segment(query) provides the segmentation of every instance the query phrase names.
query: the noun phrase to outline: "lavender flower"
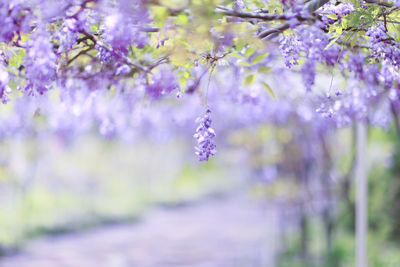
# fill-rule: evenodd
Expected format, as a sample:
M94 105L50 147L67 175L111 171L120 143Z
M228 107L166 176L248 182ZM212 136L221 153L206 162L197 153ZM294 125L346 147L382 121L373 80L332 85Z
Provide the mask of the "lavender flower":
M309 91L314 83L316 70L314 65L318 62L324 62L330 66L334 66L342 58L339 47L334 45L327 48L329 40L324 34L322 29L318 27L304 26L300 26L295 29L295 33L292 35L282 36L280 40L280 48L285 65L289 68L295 65L298 65L298 60L302 51L309 60L302 67L303 82L308 91Z
M346 15L350 13L355 10L355 9L352 3L341 3L335 7L334 12L338 15Z
M234 0L234 6L236 10L241 9L247 8L246 7L246 6L243 1L244 0Z
M131 68L127 65L125 64L117 68L116 73L116 75L123 75L128 74L131 70Z
M0 41L7 43L11 42L15 34L16 33L25 32L29 32L29 23L30 15L25 11L23 5L19 3L12 3L8 1L0 1L0 14L1 18L0 23Z
M357 77L363 80L365 79L366 74L364 70L365 60L365 56L361 53L356 53L349 56L348 66L348 70L351 72L354 72L355 77Z
M9 75L7 71L1 66L0 67L0 101L4 104L6 104L9 100L9 98L7 94L11 92L11 90L8 86L9 79Z
M315 67L316 63L314 60L308 60L302 67L301 71L304 85L305 85L307 91L311 91L311 87L313 86L315 81L316 71Z
M80 22L75 19L67 19L64 23L64 25L56 36L60 43L59 47L57 52L60 53L66 52L70 50L76 42L78 38L78 31L80 26L79 24Z
M162 68L159 72L155 73L152 77L152 83L146 86L146 93L153 99L158 99L165 95L167 95L171 92L179 87L176 77L173 72L168 70L164 68Z
M53 46L49 39L48 33L42 29L38 29L32 36L28 43L27 51L25 59L26 77L28 82L24 90L28 95L35 95L36 92L42 94L49 89L50 83L55 80L56 76L56 56L53 51Z
M290 35L292 36L282 36L279 41L280 42L280 46L279 47L283 56L284 64L285 62L286 67L290 68L294 65L298 65L299 53L300 53L299 44L296 38L297 37Z
M101 46L97 45L96 44L95 49L99 51L98 52L96 56L102 63L107 63L111 61L112 57L112 53L108 51L108 50Z
M115 14L110 15L105 18L105 33L107 37L107 41L114 47L112 48L120 49L124 49L132 43L132 39L133 35L130 32L130 26L124 19L123 15L118 13L113 13Z
M203 117L199 117L196 121L199 125L194 136L197 141L197 145L195 148L196 152L194 153L199 156L199 161L208 161L209 157L215 155L217 151L216 150L216 146L213 142L212 139L216 136L215 132L211 127L212 120L210 119L211 110L207 109L205 114Z
M119 8L107 16L106 15L104 25L105 27L104 32L106 41L115 49L124 53L127 52L126 46L134 44L139 48L143 48L149 41L147 32L142 28L151 22L150 15L149 13L141 1L119 0Z

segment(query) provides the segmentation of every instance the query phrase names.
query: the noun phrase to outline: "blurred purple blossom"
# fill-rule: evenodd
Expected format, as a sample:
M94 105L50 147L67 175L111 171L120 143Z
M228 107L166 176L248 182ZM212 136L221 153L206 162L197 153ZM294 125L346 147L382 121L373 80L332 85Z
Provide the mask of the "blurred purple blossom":
M153 74L152 78L152 82L146 86L146 93L153 99L158 99L170 93L174 90L179 88L179 85L176 77L174 73L171 71L165 68L161 68L157 73Z
M0 99L3 104L6 104L9 100L9 98L7 94L11 93L11 90L8 85L9 81L9 75L7 71L0 65Z

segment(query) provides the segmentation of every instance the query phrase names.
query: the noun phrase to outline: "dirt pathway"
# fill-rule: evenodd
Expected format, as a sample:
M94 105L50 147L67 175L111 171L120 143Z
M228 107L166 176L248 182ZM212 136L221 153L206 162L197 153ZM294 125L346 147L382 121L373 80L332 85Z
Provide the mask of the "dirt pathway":
M172 266L197 267L275 267L275 255L277 243L276 231L277 227L276 212L272 207L263 207L246 197L219 199L174 209L157 209L152 211L141 221L135 224L106 226L82 233L69 234L39 239L32 241L25 246L21 253L0 260L0 267L168 267Z

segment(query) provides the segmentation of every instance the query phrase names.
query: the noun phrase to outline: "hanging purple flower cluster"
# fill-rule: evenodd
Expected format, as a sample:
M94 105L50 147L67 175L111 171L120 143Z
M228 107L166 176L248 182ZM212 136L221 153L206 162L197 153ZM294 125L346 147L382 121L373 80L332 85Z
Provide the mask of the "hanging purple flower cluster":
M213 142L213 138L216 136L215 132L211 127L212 121L210 115L212 110L208 109L203 117L199 117L196 121L199 125L194 136L197 141L197 146L195 147L196 151L195 153L199 156L199 161L208 161L209 157L215 155L217 151L216 150L216 146Z
M84 23L80 20L79 21L74 18L69 18L71 19L66 19L63 26L55 36L55 38L59 40L60 44L57 53L62 53L66 52L68 53L76 42L78 38L78 32L82 26L81 27L80 23Z
M178 81L177 81L176 77L173 72L168 70L169 69L161 68L161 70L153 75L152 78L152 83L146 86L146 93L153 99L158 99L168 94L179 87Z
M56 76L56 60L57 58L53 50L53 46L46 31L42 29L38 29L34 34L32 34L31 38L27 44L27 53L25 59L26 77L28 82L24 89L25 93L32 96L37 93L41 95L45 92L49 90L51 82L55 80Z
M228 117L237 125L263 123L283 126L294 118L303 124L309 124L318 131L350 125L354 120L362 120L386 126L392 108L397 114L400 110L400 46L397 32L388 26L391 20L384 22L377 20L354 26L352 19L374 11L372 3L343 1L319 1L317 10L310 9L310 2L297 0L281 0L283 13L273 14L271 7L265 0L265 8L251 12L253 1L236 0L217 10L228 13L226 23L214 22L206 35L199 34L190 27L204 24L191 4L170 10L158 1L144 0L68 0L59 2L52 0L29 1L19 0L2 0L0 4L0 101L5 104L11 99L15 114L11 117L0 115L0 136L35 127L32 118L38 109L48 122L48 129L69 137L96 127L104 137L122 137L128 139L137 135L139 125L167 125L171 113L159 111L159 105L175 103L175 99L158 103L153 102L174 95L181 100L176 106L184 105L196 97L195 91L202 87L209 72L205 65L215 65L218 70L232 68L235 72L222 80L230 84L218 92L211 90L208 100L215 109L212 116L229 113L220 129L226 129ZM211 126L211 112L208 108L204 115L196 121L199 125L194 136L197 140L196 153L203 162L216 152L214 141L215 133ZM229 26L247 21L263 30L270 30L278 26L272 20L282 20L285 30L274 32L265 47L257 42L246 47L247 39L241 41L243 29ZM338 75L337 67L345 79L351 81L353 85L338 89L338 81L328 82L313 93L309 92L314 85L316 74L324 66L329 66L325 76ZM199 102L187 105L183 116L187 123L191 123ZM203 42L206 37L210 39L214 51L203 51L195 42ZM279 47L283 60L282 65L275 61L280 58L273 40L280 33ZM384 6L399 6L400 1L391 0L379 8L391 11ZM306 90L293 90L301 77ZM299 74L292 86L287 84L294 72ZM281 82L274 85L267 75L271 74ZM147 98L143 99L143 93L152 101L147 110ZM329 92L329 97L320 98L322 91ZM340 94L333 95L332 90L340 90ZM211 57L199 60L209 52ZM52 94L45 93L51 89L57 90ZM217 71L219 78L225 71ZM225 97L217 97L225 92Z
M281 52L283 56L284 64L285 62L286 67L290 68L295 65L298 65L298 60L300 57L299 52L300 54L299 41L292 35L282 35L282 36L279 41L280 42L280 46L279 47Z
M389 35L383 23L379 22L368 29L365 35L369 36L369 41L372 51L371 56L381 65L380 76L385 87L390 88L393 84L396 81L400 78L399 74L398 69L400 65L400 47L398 43L393 40Z
M400 53L398 48L393 43L388 34L383 23L379 22L379 23L370 27L366 33L367 36L369 36L369 40L372 50L372 56L378 60L381 58L393 61L393 63L399 62L399 57Z
M279 41L280 43L280 48L286 67L290 68L295 65L298 65L298 61L302 52L304 53L307 59L301 69L304 85L309 92L315 81L315 70L317 62L323 62L329 66L334 66L340 57L340 49L335 45L328 47L329 42L328 38L321 28L312 26L300 26L295 29L295 34L291 35L282 36Z
M11 90L8 85L9 79L9 75L7 71L0 65L0 101L4 104L6 104L9 100L9 98L7 94L10 93Z
M0 6L0 14L1 18L0 23L0 42L4 42L7 43L11 42L16 32L18 34L22 32L29 32L29 9L25 7L20 3L16 3L8 1L1 1Z
M354 5L351 3L340 3L340 4L336 6L334 10L335 14L340 15L345 15L349 14L355 10Z
M112 59L112 53L107 50L103 47L97 45L96 44L95 49L99 51L98 52L96 56L102 63L107 63L111 61Z
M152 21L148 12L144 5L144 1L137 0L135 1L125 0L117 1L117 5L113 8L112 6L109 10L112 11L109 15L105 17L104 26L104 36L107 42L115 49L124 53L127 53L127 47L133 43L139 48L143 48L149 41L148 35L146 29L147 25Z

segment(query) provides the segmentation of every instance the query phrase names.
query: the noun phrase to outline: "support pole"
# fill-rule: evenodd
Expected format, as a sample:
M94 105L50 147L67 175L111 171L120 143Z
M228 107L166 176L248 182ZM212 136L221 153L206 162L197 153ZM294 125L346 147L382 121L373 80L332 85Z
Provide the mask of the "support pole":
M356 186L356 267L368 267L367 254L367 244L368 222L367 210L368 196L367 173L367 157L366 153L367 141L367 125L363 122L357 122L356 149L356 168L355 172Z

